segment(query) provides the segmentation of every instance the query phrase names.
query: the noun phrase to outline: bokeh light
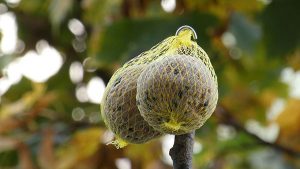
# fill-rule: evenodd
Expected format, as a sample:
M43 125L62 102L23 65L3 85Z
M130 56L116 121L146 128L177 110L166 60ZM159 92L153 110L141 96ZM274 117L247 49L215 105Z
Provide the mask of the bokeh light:
M105 84L103 80L101 78L97 77L93 77L92 80L91 78L87 85L87 94L90 102L92 103L99 104L101 101L102 97L104 93L105 88Z
M78 83L82 81L83 79L84 73L82 64L80 62L76 61L77 62L73 62L70 66L69 70L69 74L70 78L73 83Z
M289 67L284 69L283 69L281 73L281 81L287 84L289 88L289 96L292 97L296 98L300 98L300 71L295 71L291 68Z
M226 46L227 48L231 48L235 46L237 42L236 43L236 38L234 36L231 32L224 32L224 33L221 37L221 39L225 47Z
M253 119L251 119L246 122L246 127L248 131L256 135L262 139L263 140L271 143L275 142L279 134L279 132L280 128L279 128L278 124L274 123L270 123L268 126L264 126L262 125L257 121Z
M38 45L37 49L38 53L35 51L28 51L21 59L21 67L23 75L29 79L34 81L37 82L44 82L48 80L49 78L57 73L61 67L63 63L63 59L59 52L54 48L46 44L41 44L43 45Z
M169 155L169 151L172 147L175 139L175 136L173 135L165 135L164 137L163 135L162 142L162 146L163 158L162 160L168 164L172 165L173 163L171 157Z
M164 11L169 12L173 12L175 10L176 6L176 0L161 0L161 5Z
M78 107L76 108L74 108L72 112L72 117L74 121L79 121L83 120L83 119L85 116L85 112L82 108Z
M0 31L2 35L1 41L0 44L0 52L6 54L12 54L14 51L16 47L17 41L17 28L16 19L14 14L10 12L3 13L5 14L0 15Z
M116 160L116 165L118 168L119 169L131 169L131 163L129 159L127 158L120 158Z
M87 93L87 89L85 85L82 84L78 86L77 85L75 93L76 97L79 102L88 102L89 100L88 94Z
M69 30L75 35L78 36L83 35L85 33L85 29L83 24L77 19L73 18L74 19L69 20L68 25Z

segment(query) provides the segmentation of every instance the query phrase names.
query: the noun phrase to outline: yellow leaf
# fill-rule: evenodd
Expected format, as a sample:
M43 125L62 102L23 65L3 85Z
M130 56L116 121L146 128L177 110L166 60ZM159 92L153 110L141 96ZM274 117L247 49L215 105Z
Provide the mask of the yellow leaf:
M57 169L67 169L74 168L80 161L84 160L89 157L96 153L100 148L101 142L100 140L102 135L104 131L102 129L98 128L90 128L77 132L65 147L60 147L58 150L58 158L59 160Z
M300 103L300 99L289 99L286 106L285 110L277 117L276 122L279 124L280 128L279 143L284 145L295 150L300 151L300 106L299 108Z

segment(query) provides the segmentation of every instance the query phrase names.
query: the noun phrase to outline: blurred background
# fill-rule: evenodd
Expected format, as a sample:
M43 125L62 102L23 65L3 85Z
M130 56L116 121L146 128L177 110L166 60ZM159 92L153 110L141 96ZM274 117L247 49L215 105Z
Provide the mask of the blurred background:
M131 145L119 150L110 145L106 145L114 136L107 130L100 115L99 104L105 87L113 72L125 62L169 36L174 35L178 27L186 24L192 26L198 34L198 43L209 55L218 77L220 98L218 106L214 114L202 128L196 131L193 160L195 169L300 169L300 9L300 0L128 0L0 0L0 169L170 169L173 163L167 154L173 143L174 136L168 135L142 145Z

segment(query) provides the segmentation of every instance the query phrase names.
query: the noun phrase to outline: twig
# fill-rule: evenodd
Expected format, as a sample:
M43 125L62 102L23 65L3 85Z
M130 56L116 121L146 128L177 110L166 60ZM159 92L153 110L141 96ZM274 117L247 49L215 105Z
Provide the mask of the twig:
M173 161L173 165L174 169L192 169L192 161L193 149L194 141L195 131L192 132L187 134L181 135L176 135L173 147L171 148L169 154L171 157Z
M285 153L292 156L300 158L300 152L298 152L296 151L283 146L275 142L273 143L268 142L262 139L256 135L252 133L250 133L247 129L243 127L243 125L238 122L224 107L220 106L218 106L215 113L218 118L219 118L221 124L222 123L233 127L238 131L239 131L243 132L248 135L254 139L259 143L263 145L271 147L277 150Z

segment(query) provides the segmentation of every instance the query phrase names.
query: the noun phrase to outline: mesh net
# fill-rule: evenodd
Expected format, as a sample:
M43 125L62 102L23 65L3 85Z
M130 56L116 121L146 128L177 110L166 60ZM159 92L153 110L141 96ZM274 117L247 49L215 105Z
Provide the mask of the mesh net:
M143 143L147 141L160 135L160 132L157 131L150 127L140 114L140 113L136 105L136 95L137 79L142 71L144 66L132 66L124 71L118 71L113 77L110 81L107 88L107 92L104 97L105 97L105 103L104 101L103 111L107 126L116 134L118 139L114 142L111 142L116 145L122 147L121 143L127 142L132 143Z
M137 84L137 101L139 110L146 121L155 129L164 133L173 134L184 134L201 127L204 123L211 115L215 108L217 101L217 85L212 77L208 68L198 59L185 55L176 55L171 57L165 57L164 59L150 63L139 77Z
M179 32L178 35L169 37L126 63L112 77L106 89L101 105L101 109L102 115L107 125L116 135L122 142L127 141L131 143L142 143L161 135L159 131L176 134L181 134L201 126L204 122L211 114L216 105L217 99L217 79L214 70L206 53L198 44L191 39L193 31L186 29ZM184 93L184 87L186 84L190 89ZM186 110L192 113L182 112L179 110ZM196 117L203 120L191 120ZM147 97L153 97L150 99L144 99ZM138 77L140 82L137 84ZM118 140L114 143L119 144ZM162 94L160 98L158 93ZM137 86L139 91L137 94Z

